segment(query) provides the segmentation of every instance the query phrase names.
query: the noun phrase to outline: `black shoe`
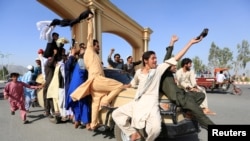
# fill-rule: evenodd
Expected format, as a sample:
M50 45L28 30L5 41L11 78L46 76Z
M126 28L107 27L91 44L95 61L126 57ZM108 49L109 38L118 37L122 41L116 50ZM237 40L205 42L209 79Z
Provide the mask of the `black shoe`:
M46 112L45 111L44 116L50 118L54 118L50 113Z
M37 101L35 103L34 101L34 106L37 107L41 107Z
M33 101L31 104L32 107L35 107L35 103Z
M50 114L46 112L43 114L45 117L48 117Z
M11 111L11 115L15 115L15 111Z
M53 123L58 124L61 122L61 117L57 116L56 116L53 118L48 119Z
M61 116L55 116L56 121L56 125L57 124L61 122Z
M93 18L94 14L92 13L90 9L86 9L88 10L83 11L78 17L70 22L70 26L72 27L76 24L82 21L83 20L88 20L92 18Z
M26 120L22 123L25 124L31 123L27 120Z
M48 118L54 118L54 116L50 114L49 116L48 114Z
M202 37L203 38L207 36L209 30L207 29L209 28L207 28L203 29L203 30L200 34L200 35L196 37L196 40L200 39Z
M86 128L86 125L84 124L80 124L79 128L82 129Z

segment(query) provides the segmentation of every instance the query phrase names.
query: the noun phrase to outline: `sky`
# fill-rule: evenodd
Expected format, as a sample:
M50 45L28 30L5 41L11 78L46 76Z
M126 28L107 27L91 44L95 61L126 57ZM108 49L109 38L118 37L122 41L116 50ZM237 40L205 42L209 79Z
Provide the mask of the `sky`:
M161 63L165 54L165 49L169 44L171 36L174 34L178 36L179 40L175 45L174 54L181 50L189 40L197 36L204 28L208 28L209 30L208 36L203 39L200 43L196 44L186 53L184 57L194 58L196 55L202 60L203 64L207 65L210 46L213 42L220 48L228 47L233 53L235 61L237 53L237 44L241 44L243 40L247 40L250 44L250 0L109 0L122 11L143 27L148 27L153 30L150 38L149 49L155 51L158 59L158 63ZM46 20L52 20L55 18L62 19L46 7L35 0L24 1L18 0L0 0L0 6L1 12L0 17L1 21L0 30L0 41L1 39L0 54L5 54L5 58L0 58L0 64L20 65L22 66L35 65L35 60L37 57L37 50L41 48L45 49L47 41L39 39L40 33L36 27L36 22ZM122 58L126 61L126 57L132 54L131 46L123 39L113 34L103 33L102 41L103 59L104 65L107 66L107 57L111 48L115 48L115 53L120 53ZM61 37L64 37L70 40L71 38L70 27L56 27L54 31L59 33ZM241 71L250 75L250 65L247 63L247 68ZM71 44L67 44L64 46L67 52Z

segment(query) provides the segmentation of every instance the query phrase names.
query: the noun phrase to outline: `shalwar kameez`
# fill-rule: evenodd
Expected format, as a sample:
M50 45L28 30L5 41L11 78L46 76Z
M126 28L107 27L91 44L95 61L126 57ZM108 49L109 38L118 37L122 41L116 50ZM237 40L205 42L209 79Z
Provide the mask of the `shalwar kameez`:
M157 138L161 131L161 117L159 109L159 90L160 80L161 76L164 72L170 65L166 63L161 63L163 64L158 65L156 69L151 69L148 74L142 74L140 69L136 71L136 73L132 81L131 80L131 85L134 86L139 82L138 89L135 96L135 99L129 103L125 104L113 111L112 116L114 120L121 130L128 136L129 136L136 132L136 129L141 129L145 127L146 127L147 136L146 141L153 141ZM129 121L130 117L131 119L131 124Z
M25 108L28 112L30 107L32 101L32 97L35 95L35 90L33 89L28 88L24 87L23 89L25 97ZM33 72L29 71L25 73L21 79L21 81L28 84L32 82L32 73Z
M87 124L91 122L90 117L91 108L90 110L91 102L91 98L90 96L86 96L78 101L73 101L71 98L70 101L69 106L72 107L73 113L74 111L75 121L80 121L85 124ZM76 64L72 75L72 79L69 88L68 93L72 93L77 87L84 83L87 79L88 74L86 69L85 68L82 58L79 58Z
M74 101L79 100L90 94L91 94L92 98L92 102L91 109L92 107L91 116L91 123L90 125L91 129L95 129L98 124L99 124L98 120L98 116L99 110L101 104L104 103L106 104L111 102L122 90L123 88L123 84L113 79L107 78L104 75L103 67L99 56L94 49L93 44L93 23L91 18L89 21L88 19L88 31L87 46L84 57L84 62L88 71L88 79L75 90L71 95L71 96Z
M13 112L19 109L20 111L20 115L23 121L26 121L26 116L25 101L24 92L23 88L25 87L34 89L38 87L36 86L31 86L23 82L18 81L16 82L11 82L7 83L4 89L4 95L6 95L8 96L8 100L10 104L10 108L12 112Z

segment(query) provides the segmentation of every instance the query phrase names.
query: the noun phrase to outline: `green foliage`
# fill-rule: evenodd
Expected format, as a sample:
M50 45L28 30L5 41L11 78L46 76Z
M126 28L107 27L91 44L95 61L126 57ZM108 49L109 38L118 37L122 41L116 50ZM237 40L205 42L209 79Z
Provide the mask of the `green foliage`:
M232 68L232 64L231 66L233 58L233 54L228 47L226 47L220 50L220 52L219 63L220 67L225 68Z
M202 60L197 56L195 56L192 60L193 67L195 72L196 72L200 70L206 70L207 68L202 62Z
M239 43L237 46L238 52L237 61L240 62L240 65L239 65L241 68L245 68L248 61L249 63L250 59L250 56L249 43L245 40L243 40L241 46Z
M222 68L232 68L233 52L227 47L225 47L221 49L220 47L216 46L217 45L213 42L211 45L211 46L208 58L209 64L210 67L215 68L219 67Z
M214 42L212 42L209 53L208 59L209 63L207 64L213 68L217 67L219 63L217 57L218 59L219 54L218 56L219 49L220 48L216 46Z
M247 76L245 79L246 82L249 82L250 80Z
M0 80L6 80L6 78L9 72L8 71L6 67L4 65L4 67L0 69Z

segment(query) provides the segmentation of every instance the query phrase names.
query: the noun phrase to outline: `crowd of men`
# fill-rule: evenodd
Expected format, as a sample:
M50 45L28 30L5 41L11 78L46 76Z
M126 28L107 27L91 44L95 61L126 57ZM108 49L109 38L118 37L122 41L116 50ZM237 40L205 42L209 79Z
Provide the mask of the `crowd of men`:
M176 55L172 57L172 51L174 44L179 38L175 35L172 37L163 63L157 65L157 59L155 51L148 51L144 52L140 61L134 63L132 56L127 57L127 63L122 62L119 54L114 54L114 61L111 59L115 49L111 49L108 60L110 67L127 71L133 78L130 84L125 84L110 78L105 77L103 68L103 64L98 53L100 49L98 40L93 39L93 20L92 22L93 13L89 10L82 13L78 18L69 22L68 20L54 20L51 22L38 22L43 32L40 36L48 41L45 49L39 49L38 53L41 69L41 74L37 76L42 77L41 85L43 88L44 115L50 118L57 123L60 122L72 121L75 128L84 127L89 130L95 130L100 124L98 117L99 111L104 107L109 107L112 100L124 89L137 85L138 87L134 100L120 107L113 111L112 116L115 122L128 137L133 141L140 139L141 136L136 129L141 129L146 127L147 141L152 141L156 139L161 130L161 118L158 105L159 95L160 91L168 97L172 101L185 109L187 113L191 112L203 128L207 129L209 125L215 124L208 118L204 109L208 110L205 93L192 81L188 82L190 74L186 75L190 70L191 62L187 59L182 64L182 71L176 80L174 74L177 70L177 63L191 46L201 41L203 37L191 39L185 47ZM56 25L66 26L67 25L73 26L82 20L88 21L87 44L80 43L78 48L73 37L69 55L65 54L64 45L70 42L67 39L59 37L58 33L52 32ZM137 70L133 68L141 63L143 66ZM28 103L36 98L30 96ZM30 110L28 104L26 111ZM29 71L33 69L29 66Z

